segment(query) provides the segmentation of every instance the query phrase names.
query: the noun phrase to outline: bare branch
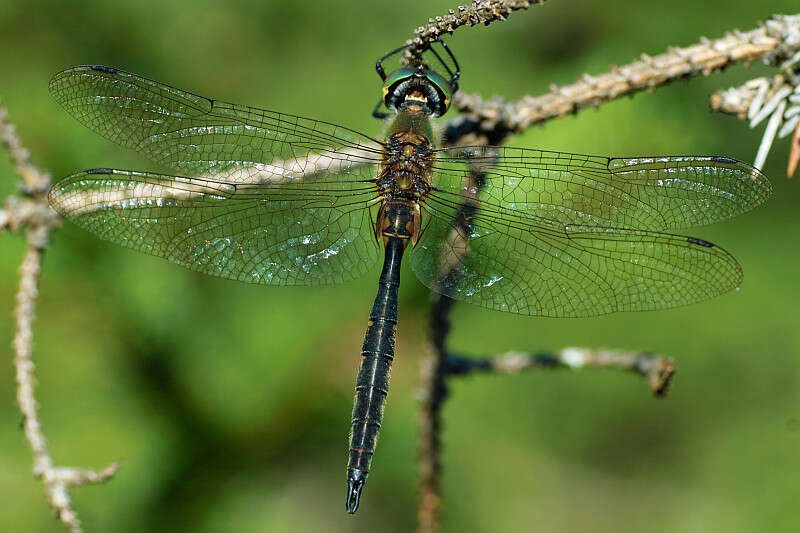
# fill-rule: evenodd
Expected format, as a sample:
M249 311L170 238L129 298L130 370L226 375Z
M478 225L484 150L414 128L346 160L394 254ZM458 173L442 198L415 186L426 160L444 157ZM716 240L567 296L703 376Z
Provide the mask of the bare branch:
M795 170L800 153L797 138L800 126L800 52L796 52L794 56L780 65L782 72L770 79L761 77L750 80L743 85L714 93L711 98L711 106L713 110L735 115L740 119L748 119L750 129L754 128L767 119L767 126L761 140L754 163L754 167L761 168L765 161L775 139L781 139L793 134L787 170L787 175L791 178Z
M550 369L567 368L571 369L592 368L610 368L631 371L647 378L654 396L663 397L667 392L675 371L674 363L672 359L646 352L633 352L614 350L594 350L582 348L566 348L554 354L546 353L535 354L519 352L512 352L492 357L476 359L450 354L447 359L447 372L451 375L464 375L476 372L489 372L505 374L512 374L534 369Z
M441 462L441 409L447 395L447 390L443 368L444 359L434 352L422 360L420 368L420 379L418 389L418 395L421 405L418 417L419 431L419 441L417 459L418 485L419 496L418 505L418 533L434 533L439 531Z
M24 228L46 228L53 229L61 224L61 220L57 213L49 207L45 198L9 196L6 200L2 210L0 210L0 230L7 229L14 231L18 231ZM45 239L39 247L43 248L46 244L47 233L39 233Z
M22 191L31 195L42 193L48 189L51 179L49 174L41 171L32 164L28 150L24 148L16 132L16 127L9 121L7 109L0 103L0 142L7 151L17 172L22 178L23 182L21 187ZM27 226L32 227L46 226L55 227L58 223L58 217L47 205L46 201L42 202L32 197L22 198L12 196L8 198L0 211L0 230L9 229L15 231Z
M667 52L653 57L643 54L641 59L624 66L612 68L609 72L596 76L585 74L575 83L561 87L552 86L549 93L535 97L527 96L513 103L497 98L486 101L477 95L459 93L454 98L454 105L469 118L478 122L478 130L485 133L518 133L535 124L566 115L587 107L596 107L603 103L644 90L650 90L673 81L699 75L708 75L735 63L764 59L774 66L790 58L800 50L800 15L784 16L775 14L764 25L748 32L733 31L716 40L700 39L699 43L683 48L669 48Z
M34 475L42 479L47 499L61 521L73 532L81 532L79 519L71 506L68 489L73 486L104 482L115 473L119 465L115 463L99 472L88 470L54 466L38 416L35 395L35 366L32 358L33 348L33 325L43 249L47 246L51 230L60 224L59 216L47 205L46 193L50 182L50 176L32 164L29 153L23 146L16 134L14 126L9 122L6 109L0 106L0 137L22 179L24 196L7 198L0 215L0 229L24 230L28 246L20 268L20 281L14 314L16 322L16 328L12 346L15 354L14 363L16 370L17 402L22 414L25 437L32 451Z
M459 5L457 10L450 9L447 15L430 18L427 24L418 28L414 31L415 37L406 43L414 45L407 52L407 58L419 58L432 42L436 41L441 35L451 34L458 28L464 26L474 26L480 24L488 25L493 22L506 20L511 13L518 10L527 9L532 5L541 4L547 0L474 0L470 6Z
M9 122L6 108L2 106L0 101L0 140L8 152L15 166L16 172L22 177L24 190L32 193L46 191L48 188L51 180L49 174L41 171L31 163L30 154L23 146L17 135L15 126Z
M700 39L700 43L684 48L669 48L666 53L653 57L643 54L641 59L624 66L612 68L609 72L596 76L585 74L575 83L560 87L553 85L547 94L525 97L515 102L508 102L500 98L484 99L479 95L456 92L453 103L463 114L445 122L443 127L448 145L457 144L468 135L475 142L499 144L510 134L519 133L532 126L576 112L586 107L594 107L643 90L650 90L673 81L701 74L708 75L735 63L763 59L770 64L785 68L781 63L791 60L800 50L800 14L791 16L775 15L763 25L749 32L732 31L717 40ZM461 26L503 20L499 14L506 16L513 11L544 2L495 2L476 1L469 7L459 6L459 13L435 18L426 26L417 29L420 51L437 36ZM757 89L752 83L762 83L751 79L738 94L732 89L712 96L712 109L735 114L745 113ZM370 163L372 146L350 153L347 159L335 163L353 167ZM311 176L332 163L321 158L319 164L310 165L304 169L292 169L293 178ZM274 168L289 168L291 162L278 161L271 164ZM264 179L247 177L243 182L260 181Z
M439 485L441 466L441 409L448 394L447 383L447 362L446 339L450 329L450 311L455 301L434 289L432 293L433 301L431 311L430 332L431 355L422 364L420 399L422 406L419 418L420 440L418 455L418 466L420 498L418 508L419 533L436 533L439 529L440 494ZM464 189L470 191L463 199L453 219L452 228L447 237L448 246L442 247L449 251L440 255L436 286L452 281L461 275L459 267L469 250L468 236L473 218L480 205L480 192L485 185L485 175L477 167L471 169ZM462 136L458 141L480 140Z
M448 353L441 356L439 352L449 327L448 310L454 301L443 296L436 296L432 313L432 321L442 321L440 325L432 324L432 334L439 337L432 339L433 353L422 361L418 394L421 404L419 420L420 441L417 460L419 494L418 513L418 533L435 533L439 530L441 460L441 409L448 396L447 377L452 376L461 376L478 372L504 374L513 374L529 370L559 369L607 368L633 372L647 379L652 394L656 397L665 397L676 371L673 359L646 352L634 352L614 350L593 350L581 348L566 348L554 354L546 353L537 354L513 352L486 358L474 358Z
M749 80L749 81L738 87L718 91L713 94L710 99L710 106L712 110L734 115L741 119L748 118L748 111L753 101L757 98L762 102L771 85L770 80L762 77Z

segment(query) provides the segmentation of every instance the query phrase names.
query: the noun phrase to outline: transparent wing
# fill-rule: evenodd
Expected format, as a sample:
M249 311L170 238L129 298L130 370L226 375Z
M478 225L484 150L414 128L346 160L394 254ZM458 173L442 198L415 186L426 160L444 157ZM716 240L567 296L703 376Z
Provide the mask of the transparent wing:
M369 216L370 206L376 202L373 184L323 180L276 184L239 184L123 170L94 169L65 178L50 188L49 199L51 206L68 219L105 240L161 257L190 269L215 276L252 283L280 285L336 283L357 277L373 266L379 256Z
M554 317L585 317L621 311L653 310L680 306L708 299L737 287L742 279L741 268L733 257L720 247L696 238L646 231L592 226L545 224L506 210L481 211L474 218L467 234L451 221L456 208L435 197L426 204L425 216L430 215L429 224L412 253L412 267L422 282L428 287L449 297L497 310L527 315ZM440 279L448 270L451 274Z
M661 156L630 158L614 158L506 147L469 146L456 148L441 153L434 164L439 180L436 184L443 194L457 198L465 194L465 184L471 172L483 174L485 182L481 195L482 202L517 211L534 219L561 223L661 231L704 225L723 220L748 211L761 204L771 195L772 187L767 178L752 166L732 158L713 156Z
M170 170L182 175L233 183L276 183L320 173L338 176L339 180L355 180L374 175L374 166L380 155L380 142L348 128L324 122L241 105L232 104L200 96L133 74L104 66L78 66L56 74L49 84L51 94L72 116L97 133L121 145L138 151Z
M591 316L619 311L653 310L684 305L710 298L739 286L742 276L740 265L724 249L698 238L668 234L660 231L711 223L743 213L763 203L771 195L771 183L752 166L726 157L672 157L612 158L514 148L472 146L440 151L433 165L436 170L434 188L423 204L427 226L412 255L412 267L425 285L447 296L493 309L538 316L567 317Z

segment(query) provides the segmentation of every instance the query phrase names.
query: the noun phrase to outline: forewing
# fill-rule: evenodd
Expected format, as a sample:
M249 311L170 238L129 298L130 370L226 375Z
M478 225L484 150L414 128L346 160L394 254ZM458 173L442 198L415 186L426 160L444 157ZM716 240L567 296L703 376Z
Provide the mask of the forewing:
M482 174L485 182L481 195L482 202L517 211L532 218L561 223L660 231L665 231L708 224L729 218L748 211L763 203L771 195L772 187L767 178L751 165L730 158L715 156L661 156L630 158L614 158L506 147L469 146L456 148L440 153L434 165L440 180L436 184L443 193L455 199L465 194L465 184L472 173Z
M112 169L94 169L65 178L50 188L49 199L51 206L69 220L108 241L164 258L189 269L219 277L260 284L284 285L336 283L357 277L373 266L379 256L369 217L369 207L376 201L373 185L337 182L266 184L234 184L209 180Z
M654 310L684 305L708 299L737 287L742 279L741 268L733 257L720 247L696 238L642 230L558 223L528 216L523 212L482 205L465 229L458 222L459 204L451 201L448 196L433 193L425 203L423 217L428 223L412 254L412 268L426 286L449 297L492 309L527 315L554 317L585 317L621 311Z
M374 177L374 165L379 157L379 142L356 131L329 123L247 106L232 104L200 96L130 73L103 66L79 66L55 74L49 85L51 94L75 118L97 133L121 145L138 151L170 170L181 175L234 183L276 183L322 173L336 176L341 180L356 180Z

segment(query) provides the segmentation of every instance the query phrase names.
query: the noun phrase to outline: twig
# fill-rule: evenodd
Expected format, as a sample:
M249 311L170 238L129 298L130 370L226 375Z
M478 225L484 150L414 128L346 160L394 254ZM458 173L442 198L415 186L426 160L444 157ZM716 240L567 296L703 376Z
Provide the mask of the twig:
M462 376L477 372L511 374L534 369L550 369L611 368L630 371L647 378L652 393L656 398L665 396L675 372L675 367L672 359L644 352L635 352L566 348L555 354L545 353L536 354L513 352L487 358L472 358L445 352L444 342L450 328L449 310L455 301L445 296L435 295L431 319L433 353L422 361L420 377L419 397L422 405L419 417L420 439L417 464L419 480L418 533L435 533L439 530L441 460L441 410L448 396L447 378L451 376Z
M800 144L797 139L800 132L800 51L778 66L783 71L770 79L764 78L757 78L750 80L743 85L714 93L711 98L711 106L712 110L735 115L740 119L748 119L750 129L754 128L768 118L767 125L758 149L754 164L758 169L763 166L775 139L785 138L794 132L791 143L787 171L788 177L792 177L800 157ZM800 42L800 26L796 30Z
M51 209L43 198L10 196L6 200L0 212L0 230L8 229L12 231L17 231L23 228L37 228L44 227L52 229L60 225L61 221L57 214ZM41 237L46 241L47 235L42 234Z
M761 58L774 65L795 56L800 48L800 16L773 16L765 25L746 33L734 31L717 40L701 39L699 43L686 48L670 48L666 53L653 57L643 55L640 60L598 76L585 75L575 83L564 87L552 87L550 93L536 97L526 97L517 102L508 103L500 99L486 101L475 95L456 94L455 105L464 114L444 124L445 142L449 145L466 143L501 144L509 135L523 131L533 125L644 90L649 90L675 80L718 71L735 62L748 62ZM436 293L432 309L431 330L432 355L423 362L421 377L420 445L418 459L420 495L419 512L419 532L434 533L439 531L441 452L441 409L448 396L447 377L476 371L508 373L537 368L614 368L631 371L647 378L653 395L660 398L665 395L676 370L672 359L641 352L604 351L569 348L555 354L511 353L496 357L475 360L448 353L446 349L446 339L450 328L449 313L454 301ZM445 16L416 31L422 38L413 50L417 53L444 31L452 31L456 26ZM472 211L479 206L467 201L457 214L451 238L458 239L459 228L467 228ZM441 284L458 271L451 256L442 259ZM462 256L468 252L466 244L447 246L451 250L463 250ZM478 179L474 190L480 190L480 176L472 176Z
M48 501L56 512L58 519L75 532L81 531L79 519L71 507L68 487L92 483L104 482L116 472L119 463L114 463L101 472L54 466L38 417L35 396L35 366L32 359L33 334L32 327L36 299L38 295L37 285L40 273L42 248L29 238L29 244L20 269L20 284L16 299L17 305L14 313L17 324L13 345L15 355L14 364L16 368L17 402L22 413L25 437L32 450L34 459L33 474L42 479Z
M432 351L421 361L418 394L421 405L418 421L419 427L419 439L417 462L419 498L418 507L418 533L435 533L439 530L441 462L441 410L448 394L446 380L444 342L450 328L448 308L455 302L443 295L435 293L431 314Z
M47 205L46 192L50 182L50 176L32 164L29 153L22 145L4 107L0 106L0 137L23 181L23 197L12 196L6 200L4 208L0 213L0 229L7 228L14 230L24 229L28 246L20 268L20 281L14 313L16 328L12 346L15 354L14 363L16 370L17 402L23 417L24 434L33 454L33 474L42 479L47 500L56 512L58 519L74 532L81 532L80 522L70 503L69 487L104 482L114 475L119 465L114 463L100 471L96 471L54 466L38 417L35 395L35 366L32 359L33 345L33 325L43 249L47 246L51 230L60 224L59 218Z
M439 530L441 460L441 410L449 394L447 378L451 376L462 376L478 372L502 374L512 374L535 369L560 369L609 368L633 372L647 379L653 396L660 398L666 395L676 370L673 359L644 352L633 352L613 350L592 350L580 348L566 348L554 354L548 353L537 354L513 352L487 358L475 358L444 352L444 342L450 327L449 309L455 301L437 294L434 301L431 319L433 353L422 361L420 375L419 398L422 404L419 418L420 440L417 465L419 480L418 533L435 533Z
M446 362L446 370L449 375L465 375L477 372L487 372L505 374L513 374L532 369L552 369L611 368L631 371L647 378L652 394L657 397L665 396L675 372L675 368L673 359L646 352L633 352L613 350L593 350L581 348L566 348L556 353L540 353L536 354L517 352L512 352L487 358L473 358L449 353Z
M422 406L419 419L420 437L418 456L418 465L420 500L418 510L419 533L436 533L439 529L440 490L439 483L441 475L441 408L448 395L447 382L447 360L446 339L451 327L449 313L455 301L439 291L438 287L452 282L460 275L459 266L468 250L468 236L473 217L479 206L479 195L485 184L485 175L473 168L464 189L472 192L459 206L453 220L453 227L447 238L449 244L443 248L453 251L448 255L440 257L439 273L433 295L430 326L431 355L424 360L421 367L421 380L420 395ZM472 140L467 136L457 140L468 142Z
M14 125L9 122L7 109L3 106L0 100L0 140L8 152L14 164L16 172L20 175L23 181L23 186L25 191L31 193L42 192L47 190L51 180L49 174L42 172L31 163L30 154L24 147L16 134L16 129Z
M458 28L464 26L474 26L480 24L488 25L493 22L505 20L514 11L527 9L532 5L543 3L547 0L474 0L470 6L459 5L456 10L451 9L446 15L428 19L428 24L421 26L414 31L415 37L405 43L414 45L407 50L406 59L419 58L432 42L436 41L441 35L451 34Z
M15 126L9 121L7 109L3 105L0 99L0 142L8 153L16 171L22 179L21 190L27 196L23 198L12 196L7 198L0 212L0 230L8 229L15 231L25 227L49 226L54 227L58 224L58 217L49 207L46 201L37 200L34 196L47 190L51 180L49 173L40 171L30 160L30 153L23 146L17 135Z
M650 90L673 81L702 74L709 75L737 62L749 62L760 59L777 66L795 56L800 50L800 14L788 16L774 15L763 25L749 32L732 31L718 40L701 39L699 43L685 48L670 47L666 53L652 57L643 54L641 59L620 67L614 67L608 72L593 76L585 74L573 84L562 86L553 85L548 93L535 96L526 96L513 103L499 98L485 99L478 95L458 92L454 95L454 105L463 114L442 123L447 145L462 143L466 136L493 145L500 144L510 135L522 132L532 126L579 111L587 107L596 107L643 90ZM745 113L757 89L745 84L741 93L719 92L712 96L712 109L735 114ZM431 23L415 31L430 37L420 42L429 42L449 28L455 29L450 18L445 16L431 19ZM525 9L524 2L496 2L475 2L469 7L459 6L459 12L475 15L489 4L505 6L504 17L516 9ZM352 167L368 163L371 153L354 151L351 159L341 162ZM291 162L275 161L272 165L279 168L290 168ZM312 166L310 172L300 172L296 177L312 176L319 166ZM498 17L491 19L485 15L475 22L489 23L493 20L504 20ZM458 20L472 20L465 14ZM531 5L539 2L526 2Z
M552 86L549 93L535 97L527 96L513 103L499 98L485 100L479 96L461 93L455 95L454 104L468 119L476 122L476 131L487 134L499 131L518 133L534 125L553 118L561 117L587 107L596 107L603 103L644 90L650 90L673 81L699 75L708 75L737 62L748 62L763 58L775 65L790 58L800 50L800 15L785 16L773 15L764 25L748 32L734 31L717 40L701 39L699 43L685 48L670 47L667 52L653 57L643 54L641 59L624 66L612 68L609 72L595 76L585 74L573 84L559 87Z

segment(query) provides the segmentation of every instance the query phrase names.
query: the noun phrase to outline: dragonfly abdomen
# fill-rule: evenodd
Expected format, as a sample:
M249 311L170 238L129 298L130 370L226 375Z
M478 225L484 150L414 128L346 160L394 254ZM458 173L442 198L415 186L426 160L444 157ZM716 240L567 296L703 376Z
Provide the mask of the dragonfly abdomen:
M388 392L391 368L394 356L397 315L397 298L399 286L399 260L403 250L402 241L393 240L387 250L387 259L384 269L385 276L381 276L378 293L371 312L361 354L362 359L357 378L353 414L349 469L368 473L371 460L383 416L383 409Z
M413 235L404 229L413 224L411 206L391 203L384 206L387 210L385 231L383 235L385 244L385 259L379 282L378 291L371 311L362 349L362 359L357 378L353 410L348 469L348 484L347 511L352 514L357 510L361 491L369 471L381 423L389 387L391 368L394 356L400 268L403 252Z

